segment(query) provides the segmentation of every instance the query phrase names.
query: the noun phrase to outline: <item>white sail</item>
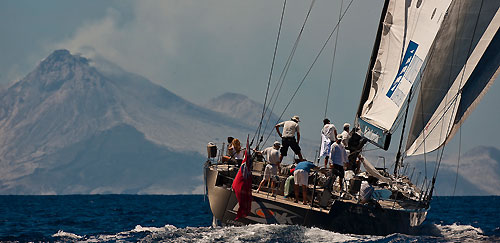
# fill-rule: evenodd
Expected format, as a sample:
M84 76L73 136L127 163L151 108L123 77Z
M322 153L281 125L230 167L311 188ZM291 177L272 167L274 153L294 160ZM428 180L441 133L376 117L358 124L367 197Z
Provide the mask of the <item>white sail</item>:
M497 34L500 26L500 1L458 1L450 7L450 13L436 39L434 55L429 59L428 66L422 77L422 85L407 143L406 155L417 155L433 151L449 140L474 108L498 75L498 69L500 62L500 38Z
M404 1L398 0L389 1L384 21L384 27L375 61L371 71L371 85L368 97L363 105L360 118L386 131L390 131L405 101L412 86L416 81L421 68L442 22L451 0Z

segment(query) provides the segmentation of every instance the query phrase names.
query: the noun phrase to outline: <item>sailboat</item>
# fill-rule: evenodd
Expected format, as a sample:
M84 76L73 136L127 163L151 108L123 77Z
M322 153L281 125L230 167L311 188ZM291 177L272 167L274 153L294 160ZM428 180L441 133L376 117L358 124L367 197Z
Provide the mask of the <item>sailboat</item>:
M498 76L500 63L500 0L417 0L385 0L372 53L354 124L358 133L363 139L384 150L390 147L392 134L402 125L393 174L388 173L385 168L376 168L365 158L363 162L364 171L360 173L380 179L376 187L376 204L362 204L359 199L359 181L364 179L359 175L352 176L350 181L335 183L346 183L348 196L326 190L328 186L319 173L310 176L312 182L308 189L314 203L307 205L299 204L284 197L281 190L275 198L266 193L254 191L263 173L257 158L247 151L246 160L241 166L224 163L217 159L217 148L213 143L207 147L208 157L204 167L206 189L215 224L228 225L243 225L256 223L273 224L292 224L321 228L343 233L386 235L394 232L413 234L426 218L432 198L440 161L436 161L437 167L431 180L418 188L402 170L404 159L410 156L426 154L443 148L459 130L461 125L476 106ZM251 184L251 202L244 202L251 207L246 215L237 215L242 203L233 188L235 176L246 171ZM405 128L411 118L410 127Z

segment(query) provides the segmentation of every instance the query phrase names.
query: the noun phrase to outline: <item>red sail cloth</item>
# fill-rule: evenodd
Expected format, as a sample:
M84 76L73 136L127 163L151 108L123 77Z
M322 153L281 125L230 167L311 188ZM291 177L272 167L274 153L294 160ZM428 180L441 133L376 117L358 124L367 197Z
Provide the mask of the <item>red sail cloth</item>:
M238 172L233 182L232 187L238 200L239 206L237 213L236 220L241 218L245 218L249 214L251 210L252 194L252 177L251 173L252 161L251 156L249 152L248 139L247 140L247 150L246 148L244 159Z

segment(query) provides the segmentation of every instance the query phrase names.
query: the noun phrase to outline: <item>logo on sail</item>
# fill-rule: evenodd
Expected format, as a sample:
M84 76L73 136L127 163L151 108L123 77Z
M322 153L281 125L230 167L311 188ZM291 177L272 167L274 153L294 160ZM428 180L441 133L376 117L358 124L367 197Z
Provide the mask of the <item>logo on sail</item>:
M379 140L381 136L373 129L371 129L367 126L366 125L364 132L363 130L363 135L367 138L371 140L376 143L379 143Z
M412 85L416 79L423 62L422 59L415 55L417 49L419 45L416 43L410 40L409 44L400 66L398 73L395 78L386 95L389 99L390 98L399 108L405 99ZM402 84L402 80L407 81Z

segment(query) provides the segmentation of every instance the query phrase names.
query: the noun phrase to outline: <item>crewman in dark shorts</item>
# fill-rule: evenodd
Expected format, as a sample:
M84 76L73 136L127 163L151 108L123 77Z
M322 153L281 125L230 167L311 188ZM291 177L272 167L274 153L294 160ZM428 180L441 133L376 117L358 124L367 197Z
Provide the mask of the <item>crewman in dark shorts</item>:
M300 161L304 161L301 153L301 149L299 145L300 139L300 131L298 122L300 122L299 116L293 116L290 121L285 121L277 124L275 127L278 134L282 139L282 146L280 150L280 162L282 161L283 157L287 155L288 148L290 147L299 158ZM283 127L283 133L281 133L279 127ZM295 139L295 133L297 133L297 139Z
M343 138L342 134L338 134L337 139L331 146L330 155L330 161L332 169L332 176L338 176L339 178L340 189L340 193L342 193L343 186L344 172L344 167L347 163L347 154L345 148L342 143ZM333 182L335 181L334 179Z

